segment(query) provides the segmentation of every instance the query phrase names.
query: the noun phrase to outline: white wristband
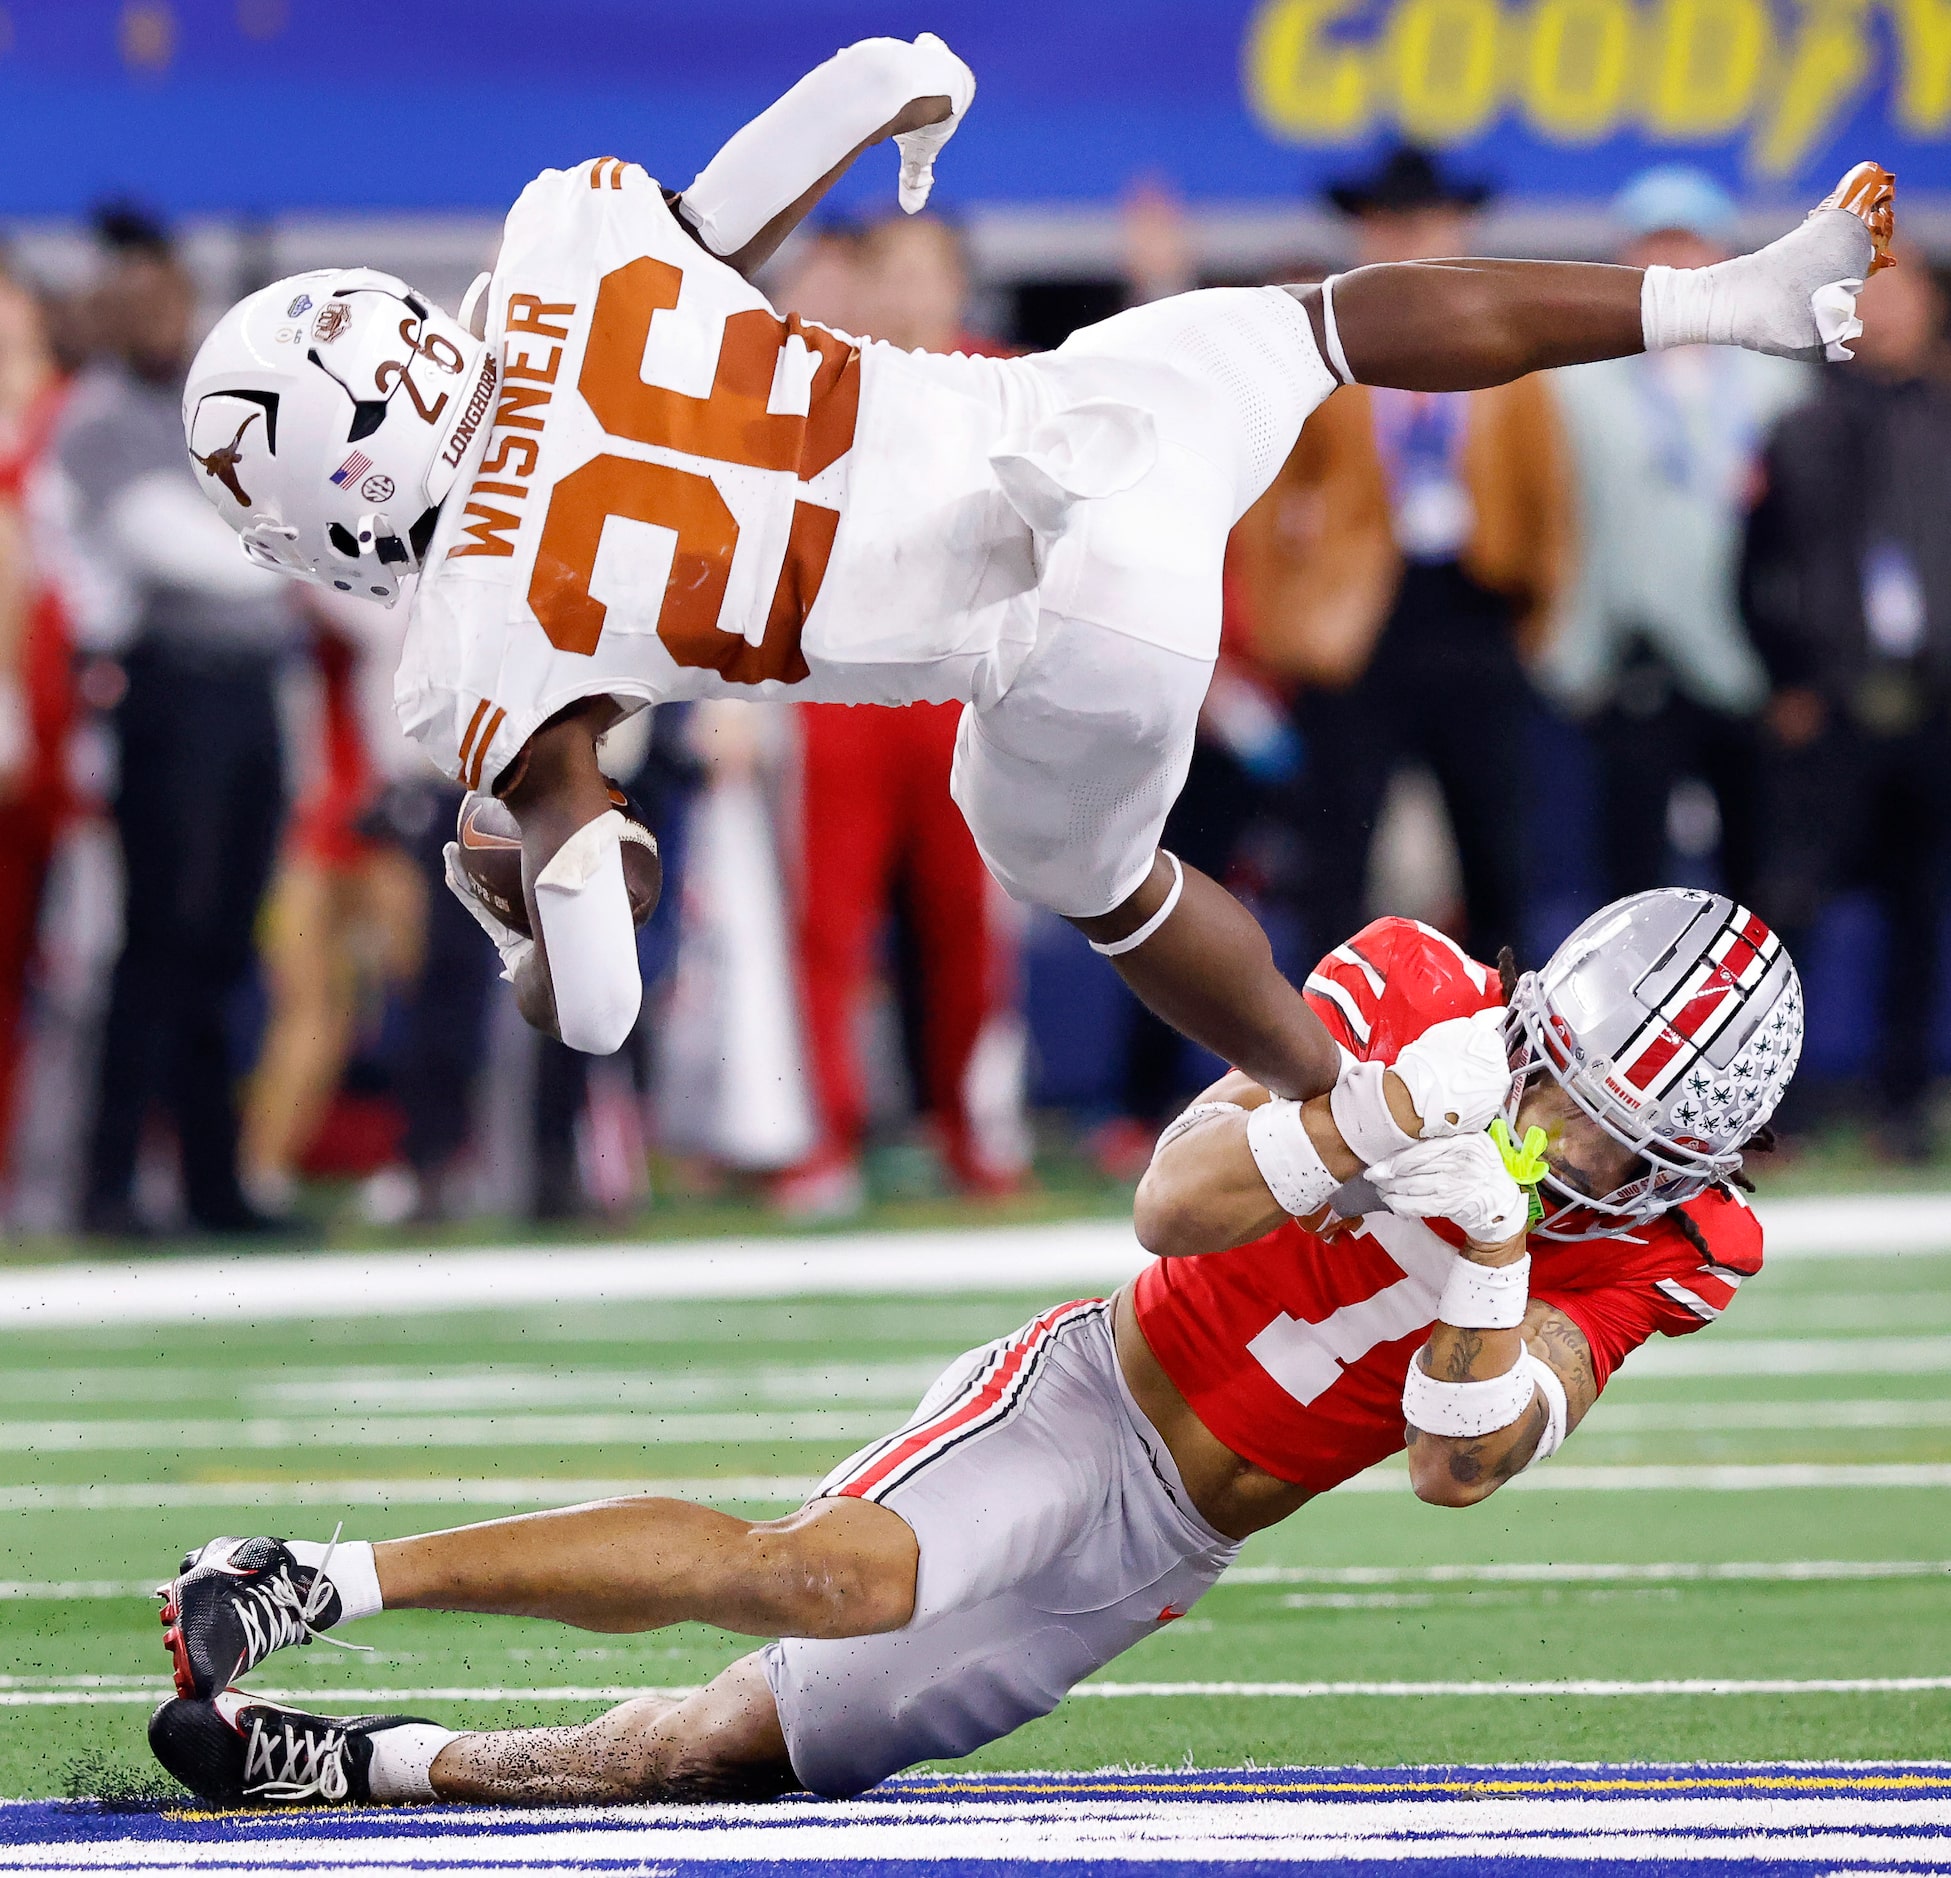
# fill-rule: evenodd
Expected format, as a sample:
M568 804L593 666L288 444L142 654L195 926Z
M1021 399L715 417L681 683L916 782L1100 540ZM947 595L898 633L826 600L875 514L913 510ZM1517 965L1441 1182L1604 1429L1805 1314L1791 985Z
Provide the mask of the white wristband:
M1546 1403L1548 1415L1547 1425L1526 1467L1549 1458L1564 1443L1568 1430L1568 1402L1564 1383L1555 1370L1527 1348L1518 1368L1529 1377Z
M1365 1166L1372 1166L1414 1145L1415 1140L1396 1123L1387 1105L1384 1081L1388 1066L1378 1062L1347 1062L1329 1095L1331 1114L1346 1146Z
M1479 1264L1459 1254L1454 1261L1440 1297L1437 1316L1442 1323L1458 1328L1483 1329L1511 1329L1521 1327L1527 1308L1531 1258L1528 1252L1513 1263L1493 1267Z
M1182 894L1184 883L1183 867L1175 855L1161 850L1172 869L1174 877L1173 884L1161 905L1149 919L1134 932L1120 939L1106 942L1090 941L1093 950L1106 957L1116 957L1134 950L1151 938L1174 912Z
M1727 341L1732 327L1725 317L1716 320L1715 282L1708 269L1679 269L1656 265L1644 269L1641 300L1643 346L1649 352L1678 346Z
M1306 1130L1301 1103L1277 1098L1252 1111L1248 1121L1247 1140L1253 1159L1275 1201L1292 1217L1304 1218L1326 1205L1342 1183L1327 1169Z
M1453 1383L1439 1380L1426 1372L1418 1358L1412 1357L1404 1384L1402 1404L1406 1421L1418 1430L1434 1435L1456 1438L1479 1437L1507 1427L1519 1419L1533 1399L1536 1384L1521 1359L1505 1374L1484 1380Z
M1340 338L1333 302L1333 290L1340 276L1335 274L1323 281L1321 289L1324 334L1329 364L1344 385L1352 385L1357 382L1349 366Z

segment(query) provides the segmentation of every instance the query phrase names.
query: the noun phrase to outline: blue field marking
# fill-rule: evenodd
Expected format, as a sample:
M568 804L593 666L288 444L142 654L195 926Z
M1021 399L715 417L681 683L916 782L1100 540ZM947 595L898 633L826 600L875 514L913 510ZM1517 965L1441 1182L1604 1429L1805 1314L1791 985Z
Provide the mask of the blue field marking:
M849 1803L797 1797L772 1804L515 1811L450 1807L223 1812L193 1808L121 1809L89 1801L0 1804L0 1871L55 1873L495 1872L667 1872L676 1878L806 1871L913 1878L992 1878L1014 1869L1095 1877L1348 1871L1369 1878L1429 1878L1440 1869L1507 1878L1570 1878L1579 1873L1689 1874L1691 1878L1894 1878L1951 1873L1951 1762L1910 1763L1632 1764L921 1775L898 1778Z

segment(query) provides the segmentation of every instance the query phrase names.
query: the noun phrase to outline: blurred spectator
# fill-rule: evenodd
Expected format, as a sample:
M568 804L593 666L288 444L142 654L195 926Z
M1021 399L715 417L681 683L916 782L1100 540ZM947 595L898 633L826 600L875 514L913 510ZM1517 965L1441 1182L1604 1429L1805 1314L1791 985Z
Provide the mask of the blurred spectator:
M198 489L184 449L179 403L195 311L195 289L160 227L125 212L103 220L108 256L95 303L98 338L111 349L79 378L52 445L61 570L77 632L90 649L118 654L125 685L113 712L121 765L113 801L125 875L124 937L105 1027L82 1218L90 1232L139 1231L132 1184L151 1107L161 1105L175 1126L185 1206L194 1226L217 1233L259 1230L268 1222L243 1199L236 1174L237 1124L226 1006L252 966L252 934L282 819L282 753L274 686L277 662L295 627L294 597L280 577L252 567Z
M1541 652L1562 581L1570 527L1562 442L1545 382L1535 377L1495 389L1455 395L1344 387L1321 407L1265 499L1259 563L1294 604L1286 616L1259 609L1260 648L1286 671L1314 677L1298 708L1308 759L1310 890L1307 908L1317 946L1363 925L1371 841L1391 779L1404 763L1422 761L1434 774L1447 808L1464 883L1461 940L1480 958L1519 940L1525 868L1512 807L1525 791L1525 726L1534 698L1522 661ZM1354 220L1362 264L1468 253L1471 218L1488 189L1447 177L1424 152L1402 147L1371 174L1330 190L1331 201Z
M329 1116L343 1118L340 1132L366 1137L329 1144L330 1171L368 1173L392 1157L397 1114L366 1109L367 1127L357 1127L358 1112L334 1101L363 1016L367 1030L387 994L418 976L429 886L400 845L372 835L365 821L385 783L421 773L426 766L399 729L391 697L410 599L393 609L320 590L305 590L318 686L313 774L293 814L264 920L262 948L270 1006L265 1036L245 1103L240 1176L251 1204L272 1215L292 1211L298 1174Z
M1886 1151L1921 1159L1931 1150L1925 1099L1940 983L1939 936L1947 816L1951 816L1951 360L1947 359L1944 288L1917 255L1873 279L1858 302L1864 325L1853 367L1824 371L1817 400L1783 419L1766 449L1766 492L1750 520L1743 588L1752 632L1769 675L1767 791L1760 909L1803 958L1817 918L1839 890L1865 884L1876 892L1888 924L1878 1088L1886 1113L1871 1135Z
M1599 762L1606 899L1669 882L1669 829L1693 859L1710 848L1717 818L1723 884L1738 900L1753 895L1758 836L1756 715L1767 692L1766 676L1739 619L1736 587L1742 529L1756 490L1760 441L1779 415L1813 391L1812 367L1731 348L1701 346L1655 352L1559 372L1552 379L1572 442L1580 501L1580 558L1559 634L1548 654L1546 681L1588 725ZM1619 259L1630 266L1700 267L1728 258L1737 228L1737 205L1720 186L1696 170L1674 166L1647 171L1620 194L1612 211L1626 238ZM1710 791L1715 810L1690 828L1675 790L1687 782Z
M73 714L67 629L52 587L40 574L31 551L26 486L46 451L66 389L51 353L40 306L30 290L0 267L0 1187L5 1185L13 1139L24 1008L44 883L69 798L64 744Z
M851 335L862 331L862 230L851 222L830 218L817 222L797 235L784 251L771 286L773 304L781 310Z
M491 993L501 966L474 920L445 886L443 849L453 837L463 792L432 774L393 780L358 822L359 837L404 857L417 877L425 921L418 935L418 972L402 987L400 1025L386 1058L390 1088L405 1116L399 1158L371 1173L361 1188L360 1209L373 1224L448 1218L458 1207L487 1049Z
M1020 1022L1015 1014L1015 950L1008 916L948 791L960 706L928 703L900 708L811 704L796 707L801 746L796 937L801 999L817 1112L818 1145L776 1185L775 1197L784 1211L832 1216L856 1210L866 1198L859 1164L868 1115L859 1052L862 1013L891 912L902 910L916 980L921 1094L947 1174L964 1192L1007 1192L1022 1178ZM858 329L903 348L993 354L1001 349L966 329L969 271L958 231L935 216L893 216L875 223L860 237L851 295L831 248L812 282L825 304L842 310L851 296ZM817 318L799 280L785 281L778 305Z

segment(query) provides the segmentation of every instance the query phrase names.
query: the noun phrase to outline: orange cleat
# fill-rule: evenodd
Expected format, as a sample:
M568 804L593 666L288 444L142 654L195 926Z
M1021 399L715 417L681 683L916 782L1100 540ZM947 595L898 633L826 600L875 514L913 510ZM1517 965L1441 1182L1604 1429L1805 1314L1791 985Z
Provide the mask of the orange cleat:
M1896 181L1894 175L1872 160L1855 164L1832 193L1810 213L1815 214L1830 209L1840 209L1857 217L1871 235L1874 251L1870 274L1897 264L1895 257L1888 252L1895 235L1894 201Z

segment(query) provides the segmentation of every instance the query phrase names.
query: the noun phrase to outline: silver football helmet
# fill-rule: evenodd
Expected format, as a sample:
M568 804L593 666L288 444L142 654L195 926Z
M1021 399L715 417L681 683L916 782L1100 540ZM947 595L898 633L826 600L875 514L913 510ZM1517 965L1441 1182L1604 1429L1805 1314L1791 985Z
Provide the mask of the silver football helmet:
M1779 939L1760 918L1725 896L1689 889L1661 889L1627 897L1591 916L1559 947L1542 971L1523 974L1510 1001L1506 1029L1515 1079L1506 1117L1514 1122L1526 1088L1535 1076L1548 1073L1606 1133L1640 1157L1642 1170L1612 1193L1597 1200L1548 1173L1539 1189L1545 1217L1531 1229L1536 1237L1569 1241L1624 1233L1739 1171L1743 1147L1769 1119L1800 1060L1804 1025L1800 978Z

